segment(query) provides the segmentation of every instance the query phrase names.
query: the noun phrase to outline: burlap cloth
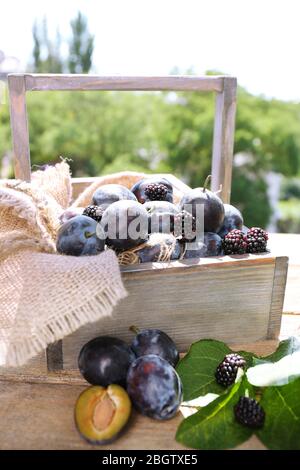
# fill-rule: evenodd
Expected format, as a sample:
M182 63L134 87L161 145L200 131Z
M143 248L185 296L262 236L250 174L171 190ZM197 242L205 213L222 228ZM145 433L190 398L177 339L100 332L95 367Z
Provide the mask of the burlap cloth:
M88 322L93 322L112 314L114 306L127 295L123 285L117 258L113 250L108 250L96 256L82 257L65 256L56 254L55 241L60 215L71 205L72 193L69 165L64 161L54 166L33 173L31 183L16 181L5 181L0 184L0 364L11 366L21 365L46 348L48 344L63 338ZM83 207L90 204L92 194L98 186L109 183L120 183L130 188L144 174L130 172L101 177L83 192L74 203L73 207Z

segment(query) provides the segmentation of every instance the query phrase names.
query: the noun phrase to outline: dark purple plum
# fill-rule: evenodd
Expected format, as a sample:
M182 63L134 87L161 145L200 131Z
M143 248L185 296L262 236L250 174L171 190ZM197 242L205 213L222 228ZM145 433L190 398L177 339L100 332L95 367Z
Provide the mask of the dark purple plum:
M191 213L196 218L196 222L200 225L199 215L201 216L202 211L204 210L204 231L209 232L218 232L223 224L224 218L224 205L221 199L214 193L206 188L206 182L203 188L195 188L185 194L182 198L179 205L180 210L184 210Z
M84 208L77 207L75 208L69 208L67 209L60 215L59 220L61 225L63 224L72 218L83 214L83 212Z
M224 220L221 228L218 233L218 235L222 238L223 238L232 230L237 229L242 230L243 224L243 217L240 211L235 207L229 204L224 204L225 213L224 218Z
M147 178L144 178L135 183L131 190L134 194L139 202L143 204L148 201L156 200L160 200L167 201L173 204L173 187L171 183L165 178L161 177L151 177Z
M136 201L126 200L121 200L110 205L104 212L102 216L101 225L106 235L106 244L118 251L123 251L137 246L147 241L148 239L148 213L141 203Z
M135 359L135 355L129 346L123 341L117 338L105 336L101 336L93 339L84 345L79 353L78 362L78 366L81 374L91 385L100 385L105 387L111 384L126 385L126 378L128 369L130 365Z
M191 243L186 243L186 250L184 254L184 259L189 259L205 257L207 256L207 248L203 241L195 241Z
M207 257L212 256L218 256L222 254L222 241L221 237L217 234L213 232L205 232L204 235L204 243L206 247L207 251L206 255Z
M75 256L96 255L104 250L105 242L104 238L97 235L100 235L99 227L97 227L97 222L89 217L83 215L79 215L71 218L60 227L58 232L56 245L58 253Z
M135 253L139 256L140 263L149 262L164 261L164 255L166 248L170 247L170 249L174 247L170 257L168 260L175 260L179 259L181 255L182 249L181 243L171 234L163 233L154 233L149 235L149 239L146 245ZM162 243L165 246L162 249Z
M174 228L174 216L180 212L176 205L166 201L149 201L143 204L149 215L149 224L148 229L149 233L172 233Z
M93 195L92 200L93 205L101 206L102 209L106 209L109 205L115 202L122 200L131 200L135 201L137 200L135 196L129 189L124 186L117 184L107 184L98 188Z
M223 252L222 245L222 241L221 237L217 234L213 232L205 232L203 240L195 240L192 244L186 243L186 251L184 257L186 259L215 256L220 256Z
M182 385L179 377L174 368L164 359L156 355L151 354L137 358L131 365L128 371L127 380L127 390L134 406L140 413L154 419L161 420L169 419L175 416L182 401Z
M167 361L174 367L175 367L179 360L179 353L173 340L164 332L158 329L144 329L140 330L133 326L129 329L137 334L136 335L131 345L131 348L137 357L153 354L163 358Z

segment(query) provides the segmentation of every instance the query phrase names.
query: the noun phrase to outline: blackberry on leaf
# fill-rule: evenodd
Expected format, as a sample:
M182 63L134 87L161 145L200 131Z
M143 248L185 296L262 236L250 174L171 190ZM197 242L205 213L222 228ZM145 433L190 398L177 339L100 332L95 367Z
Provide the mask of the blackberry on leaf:
M215 375L217 383L225 387L232 385L235 381L237 374L239 368L244 368L246 364L245 359L241 356L235 353L231 353L226 355L221 363L217 367Z
M245 426L252 428L260 428L263 426L265 418L265 413L263 409L260 405L255 399L244 396L242 396L234 407L234 411L236 419L239 423Z
M247 252L250 253L258 253L265 252L267 247L268 233L264 230L260 228L256 227L252 227L247 233Z
M235 229L228 233L225 237L223 241L223 246L225 255L238 254L245 254L247 251L247 237L241 230Z
M99 222L101 221L104 210L100 207L96 205L90 205L86 207L83 212L83 215L87 216L93 219L97 222Z
M166 200L166 197L168 193L168 189L165 184L157 183L149 183L145 189L145 194L149 200L153 201L156 200L161 201Z

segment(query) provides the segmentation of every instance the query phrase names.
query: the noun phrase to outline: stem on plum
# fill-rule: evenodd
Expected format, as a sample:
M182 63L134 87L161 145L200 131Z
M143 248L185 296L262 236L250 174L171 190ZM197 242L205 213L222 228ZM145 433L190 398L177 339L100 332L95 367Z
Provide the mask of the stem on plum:
M92 236L96 235L96 232L92 232L86 231L84 233L86 239L93 237Z
M140 329L134 325L132 325L129 327L129 331L130 331L136 334L137 335L140 331Z
M209 183L211 179L211 175L208 175L205 180L203 187L203 192L205 192Z

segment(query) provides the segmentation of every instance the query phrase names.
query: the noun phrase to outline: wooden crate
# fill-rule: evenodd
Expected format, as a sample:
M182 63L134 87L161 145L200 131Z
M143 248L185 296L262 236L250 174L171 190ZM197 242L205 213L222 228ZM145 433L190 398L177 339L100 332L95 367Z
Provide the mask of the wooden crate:
M185 351L192 342L200 338L210 337L241 344L276 340L279 333L284 296L288 261L287 257L275 257L271 254L263 254L187 260L168 263L150 263L122 268L124 282L129 294L116 308L111 318L87 325L63 340L49 347L47 353L48 370L73 369L77 367L77 356L81 346L87 341L98 334L115 335L128 340L131 336L127 328L132 324L144 327L155 327L163 329L173 337L181 351ZM26 105L26 91L61 90L158 90L216 92L216 100L212 164L212 191L221 188L221 197L227 204L230 200L235 113L236 107L236 78L218 76L208 77L175 76L161 77L107 77L83 75L57 75L13 74L8 77L11 111L11 119L16 179L30 180L30 155ZM75 194L83 190L93 179L72 180ZM183 191L188 188L173 177L173 184Z

